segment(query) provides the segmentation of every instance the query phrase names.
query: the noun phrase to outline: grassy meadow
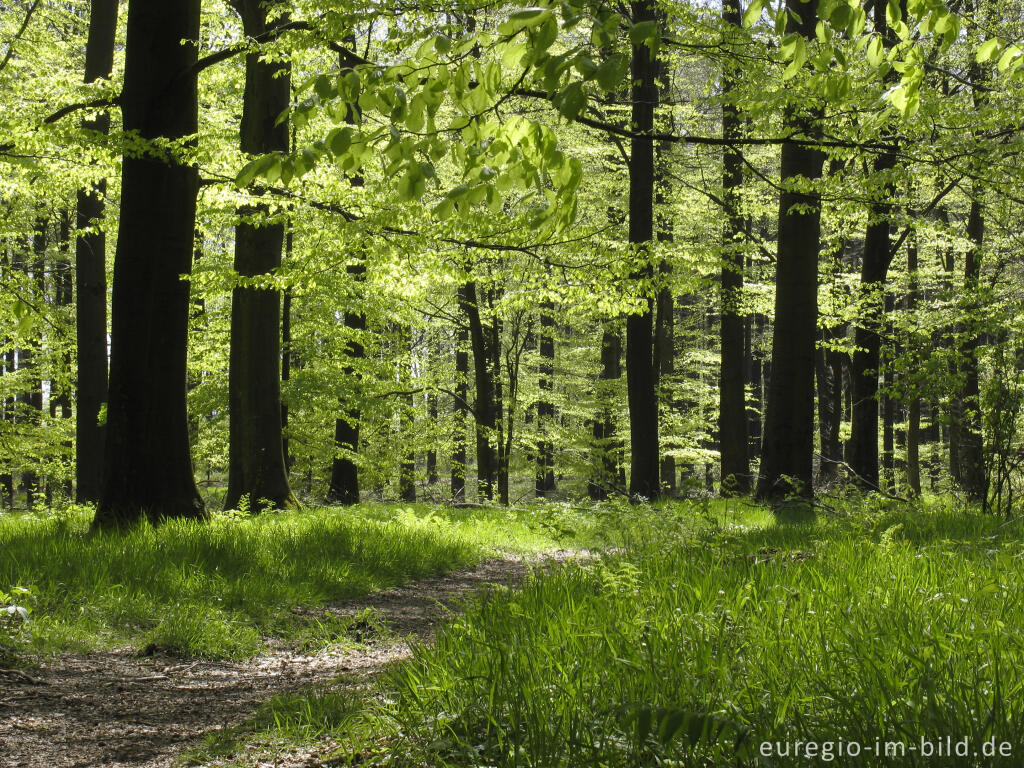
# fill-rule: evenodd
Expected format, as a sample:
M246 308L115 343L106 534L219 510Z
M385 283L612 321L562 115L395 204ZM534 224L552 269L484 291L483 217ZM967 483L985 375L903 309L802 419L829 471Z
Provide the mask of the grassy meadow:
M10 592L8 601L30 610L29 621L0 634L0 643L37 653L152 646L187 657L241 658L262 652L269 637L286 643L308 643L310 631L330 635L330 628L310 627L309 620L294 614L292 608L313 608L475 563L502 550L525 552L551 548L565 532L533 514L495 510L449 510L413 505L369 505L348 509L326 508L258 515L219 514L208 524L178 520L156 527L147 524L122 532L90 533L90 510L75 507L58 513L0 515L0 588Z
M568 766L889 765L1020 766L1024 755L1024 558L1021 525L933 503L911 506L875 499L844 504L813 522L780 524L764 510L729 503L669 505L645 514L633 513L623 548L598 560L576 562L534 577L519 590L492 591L444 630L434 644L417 647L412 661L394 666L370 696L358 701L344 686L272 701L236 738L300 741L329 736L339 744L332 764L394 766Z
M330 743L329 765L494 767L862 765L1020 766L1024 760L1024 551L1021 521L983 516L937 498L914 505L872 498L835 502L814 520L787 523L746 502L669 503L657 507L540 505L512 511L377 507L217 519L211 526L177 523L112 535L89 536L85 514L0 518L0 585L26 584L34 590L28 649L50 651L159 642L185 655L244 656L259 652L267 636L298 640L308 628L294 623L290 607L318 605L477 561L503 548L524 551L572 545L605 546L606 554L536 571L519 589L491 589L405 661L390 666L367 691L340 677L335 685L270 700L251 721L226 733L191 757L246 766L244 744Z

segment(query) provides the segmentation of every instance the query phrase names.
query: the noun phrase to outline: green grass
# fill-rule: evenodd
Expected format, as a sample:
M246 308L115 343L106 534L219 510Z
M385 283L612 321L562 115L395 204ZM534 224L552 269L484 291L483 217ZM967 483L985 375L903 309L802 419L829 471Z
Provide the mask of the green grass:
M81 508L48 513L0 516L0 590L19 586L33 589L30 621L14 630L20 651L41 652L79 651L133 645L141 649L150 646L186 656L243 657L260 652L268 635L310 649L326 646L346 634L347 628L325 618L313 619L292 613L295 607L316 607L476 562L496 553L496 546L522 551L550 548L572 531L557 531L530 511L512 512L491 509L441 510L406 505L327 508L245 517L218 515L208 524L176 520L155 528L146 524L125 532L90 534L90 511ZM564 514L569 525L577 525L572 515Z
M669 506L630 521L634 535L627 550L593 562L578 563L530 580L521 590L493 592L452 623L431 646L417 647L413 660L391 670L362 716L353 716L348 692L333 700L321 690L308 710L295 700L272 703L267 711L281 713L281 731L298 735L328 732L346 744L338 756L359 755L360 764L435 766L528 766L909 765L1020 765L1024 747L1024 549L1020 525L941 506L901 506L874 499L842 506L843 517L779 526L762 510L717 505ZM948 737L980 753L986 741L1008 742L1012 756L920 757L920 743ZM759 753L763 742L816 742L819 755L766 759ZM877 741L907 744L906 754L841 756L840 751L853 742L872 749Z

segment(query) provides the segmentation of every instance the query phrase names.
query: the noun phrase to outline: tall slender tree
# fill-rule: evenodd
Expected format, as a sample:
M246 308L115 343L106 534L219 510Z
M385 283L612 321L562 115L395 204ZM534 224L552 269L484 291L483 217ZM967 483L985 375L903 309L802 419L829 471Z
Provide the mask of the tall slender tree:
M77 343L76 423L75 427L76 497L79 502L96 502L100 498L105 435L100 420L101 406L106 401L108 368L107 319L106 242L102 224L105 207L106 179L100 179L93 185L77 192L77 224L75 280ZM85 83L91 83L102 78L109 78L112 70L119 0L91 0L85 62ZM103 111L83 123L84 130L103 135L109 133L110 121L109 112Z
M282 439L280 368L281 294L277 289L241 284L234 288L232 298L229 382L229 438L228 483L225 508L236 508L244 501L251 510L265 501L277 508L298 506L289 484ZM289 150L289 121L278 119L290 102L290 65L287 61L269 60L257 51L247 54L240 141L242 151L251 155ZM242 280L266 278L281 266L285 232L284 221L268 219L269 209L265 202L241 206L235 233L234 268ZM288 23L279 0L230 0L242 20L244 33L252 39Z
M654 365L653 331L654 311L652 299L647 298L641 311L629 315L626 320L626 368L630 423L631 459L629 493L634 498L657 499L661 494L660 484L657 375ZM655 178L653 133L655 112L659 100L656 59L647 40L632 45L631 71L633 84L631 94L633 135L630 142L629 177L629 211L628 240L643 265L633 276L641 282L650 281L653 274L650 246L654 236L654 184ZM649 0L631 3L634 24L657 22L656 6Z
M851 360L851 393L853 404L850 441L847 452L847 462L853 474L852 481L866 488L879 488L879 447L878 443L879 401L878 393L881 340L881 317L884 313L884 288L892 258L890 238L893 205L891 201L895 188L890 176L896 165L896 148L891 135L883 138L890 147L875 158L872 173L878 188L870 207L861 268L861 295L869 306L855 326L855 347ZM874 0L874 23L887 48L892 48L898 40L887 24L887 0Z
M775 499L792 494L813 495L814 396L814 375L818 306L817 302L820 237L821 195L812 183L821 176L825 156L818 148L804 143L786 142L781 149L781 180L776 271L775 318L772 341L772 365L767 399L760 475L755 495L762 499ZM810 138L819 135L820 106L792 104L786 110L785 121L791 134ZM787 28L808 40L814 39L817 18L813 4L787 0Z
M722 495L745 494L750 491L750 475L746 423L744 339L744 322L739 310L743 281L744 255L740 246L744 224L739 202L739 190L743 181L742 157L736 147L725 144L723 151L723 200L726 206L726 219L724 231L721 282L721 320L720 324L721 362L719 385L719 434L721 469L721 491ZM738 76L736 64L725 61L722 80L722 131L725 142L739 140L743 123L733 96ZM726 35L740 26L741 0L724 0L722 13Z
M546 299L540 306L540 329L538 350L540 358L538 385L541 393L541 398L537 404L537 416L539 439L537 449L536 495L542 498L554 493L556 489L554 470L554 445L550 434L555 415L555 406L553 402L555 346L554 334L555 320L555 303Z
M360 498L360 490L358 468L355 458L360 448L360 431L361 411L356 402L342 403L342 413L335 421L334 445L337 452L332 461L331 473L326 501L346 505L358 504ZM345 376L360 381L361 376L356 367L357 362L365 357L365 349L359 338L366 329L366 318L364 313L356 308L347 307L342 319L351 336L346 352L347 362L343 370ZM360 250L346 267L346 271L357 289L363 283L366 271L365 253ZM357 122L360 114L358 104L347 104L345 118L346 123L353 124ZM364 177L359 173L351 175L348 182L356 189L364 186ZM355 36L354 31L345 38L350 48L355 49ZM338 54L342 72L348 69L345 54Z

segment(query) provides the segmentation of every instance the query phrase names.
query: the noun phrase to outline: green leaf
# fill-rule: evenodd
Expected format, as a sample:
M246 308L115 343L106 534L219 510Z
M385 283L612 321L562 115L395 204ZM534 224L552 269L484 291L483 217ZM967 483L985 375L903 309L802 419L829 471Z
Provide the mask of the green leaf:
M451 198L447 197L432 209L432 215L439 220L445 220L451 217L455 210L455 203Z
M360 78L355 72L350 70L339 77L338 94L344 101L355 104L360 99L361 83Z
M853 9L844 2L838 5L833 11L829 18L830 23L836 31L841 32L845 31L853 18Z
M899 0L888 0L886 11L886 20L890 27L894 27L901 21L902 15Z
M883 44L881 38L877 36L873 36L868 46L866 53L868 63L873 67L878 67L884 61L885 55Z
M401 178L398 183L397 190L400 198L404 201L418 200L423 194L425 190L425 179L418 164L413 164Z
M759 20L763 7L763 0L753 0L744 12L742 16L742 26L745 28L750 28Z
M643 21L632 26L629 31L629 37L632 44L638 46L646 43L649 47L654 48L660 38L658 25L656 21Z
M624 54L616 53L611 56L603 62L598 68L596 75L597 82L604 91L612 91L619 87L629 70L629 60Z
M577 71L582 75L585 80L589 80L595 76L598 70L598 65L589 57L584 54L579 54L574 59L573 64Z
M846 74L839 75L833 74L826 77L826 97L829 101L836 102L844 100L849 95L850 89L850 76Z
M983 63L992 59L1000 47L1000 42L998 38L992 38L981 45L976 52L976 62Z
M572 83L555 95L553 101L562 116L570 120L575 119L580 113L587 103L587 97L582 87L582 83L577 82Z
M547 9L538 7L530 7L518 10L510 14L509 20L505 22L498 27L498 33L506 35L511 35L525 28L531 28L540 24L552 16L551 11Z
M316 80L314 88L317 95L322 101L326 101L334 97L336 93L334 83L331 77L327 75L320 75Z
M1021 49L1014 45L1010 45L1002 54L997 64L997 67L1000 72L1005 72L1021 54Z

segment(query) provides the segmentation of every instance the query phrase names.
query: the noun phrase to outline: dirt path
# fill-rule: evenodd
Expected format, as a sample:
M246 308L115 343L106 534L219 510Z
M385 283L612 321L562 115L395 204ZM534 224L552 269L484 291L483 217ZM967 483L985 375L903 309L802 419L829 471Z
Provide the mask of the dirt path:
M264 702L276 695L328 682L343 672L372 676L386 664L409 655L404 637L428 638L436 625L461 601L491 584L517 584L535 565L563 561L586 553L560 550L531 560L511 555L483 562L475 567L393 589L332 607L333 612L354 614L372 605L399 638L376 645L333 650L306 657L284 649L246 662L186 661L158 655L146 658L133 649L61 657L43 662L26 673L0 671L0 766L7 768L127 768L172 766L176 757L214 732L244 722Z

